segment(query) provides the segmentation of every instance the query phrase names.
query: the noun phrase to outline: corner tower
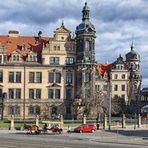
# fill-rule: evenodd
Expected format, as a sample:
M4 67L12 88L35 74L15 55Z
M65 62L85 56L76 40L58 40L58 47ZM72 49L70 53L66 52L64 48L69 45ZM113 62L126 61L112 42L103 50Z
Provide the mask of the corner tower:
M85 104L84 102L85 105L87 101L89 102L91 97L92 98L93 98L95 87L95 68L96 64L95 59L95 37L96 39L95 33L96 33L94 25L91 23L89 15L90 11L88 6L86 1L82 11L82 21L76 28L76 69L76 76L77 74L76 81L76 98L82 99L82 103L84 100ZM85 110L84 113L86 112Z
M137 101L137 105L139 103L140 95L141 81L142 81L141 77L142 79L140 72L140 55L133 49L135 48L134 45L133 40L131 46L131 51L126 54L126 61L129 71L129 90L128 95L129 105L131 101L131 100L136 101Z
M89 13L90 12L89 7L88 7L86 2L85 1L85 6L83 7L82 14L82 21L76 28L76 57L77 63L80 63L84 62L84 63L88 62L93 63L95 62L95 33L96 33L94 25L90 22Z

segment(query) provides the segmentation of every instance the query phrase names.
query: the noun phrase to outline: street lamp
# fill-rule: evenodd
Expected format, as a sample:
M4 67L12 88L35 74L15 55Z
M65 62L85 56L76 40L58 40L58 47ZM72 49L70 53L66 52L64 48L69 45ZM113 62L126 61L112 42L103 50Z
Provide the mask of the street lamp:
M112 92L111 88L111 84L110 79L108 83L109 83L108 87L109 85L108 91L109 89L109 125L108 130L111 130L111 109L112 105L111 107L112 99L111 101L112 95L111 90Z

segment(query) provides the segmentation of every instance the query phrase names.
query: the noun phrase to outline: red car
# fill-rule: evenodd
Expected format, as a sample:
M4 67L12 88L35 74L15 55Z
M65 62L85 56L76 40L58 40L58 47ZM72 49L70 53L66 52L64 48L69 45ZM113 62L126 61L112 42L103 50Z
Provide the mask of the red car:
M78 133L87 132L92 132L93 134L94 130L95 132L97 128L96 125L88 123L86 124L84 124L74 129L75 132L80 132Z

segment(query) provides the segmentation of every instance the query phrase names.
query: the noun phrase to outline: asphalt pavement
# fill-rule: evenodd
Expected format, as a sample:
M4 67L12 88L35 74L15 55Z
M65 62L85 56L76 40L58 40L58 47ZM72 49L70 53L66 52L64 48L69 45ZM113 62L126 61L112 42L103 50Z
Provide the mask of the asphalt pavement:
M107 129L106 131L102 130L97 130L96 132L92 133L81 133L83 134L77 133L67 133L65 128L63 134L57 134L49 133L46 135L26 135L26 131L21 131L11 130L13 131L7 130L0 130L0 148L29 148L44 148L48 147L53 148L71 148L75 147L80 148L99 148L106 148L104 147L113 148L127 148L125 147L133 148L131 147L137 148L148 147L148 129L146 128L134 129L135 128L125 129L117 129L115 128L109 131Z

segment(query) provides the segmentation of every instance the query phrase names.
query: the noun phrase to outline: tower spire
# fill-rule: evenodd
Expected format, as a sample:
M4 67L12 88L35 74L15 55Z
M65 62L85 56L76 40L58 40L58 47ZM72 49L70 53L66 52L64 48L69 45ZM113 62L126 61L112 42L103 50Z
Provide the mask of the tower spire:
M132 37L131 49L131 51L134 50L135 47L133 38Z
M64 21L62 19L61 27L65 26L64 25Z
M89 10L90 12L88 5L87 7L87 3L86 1L82 11L82 21L89 20Z

